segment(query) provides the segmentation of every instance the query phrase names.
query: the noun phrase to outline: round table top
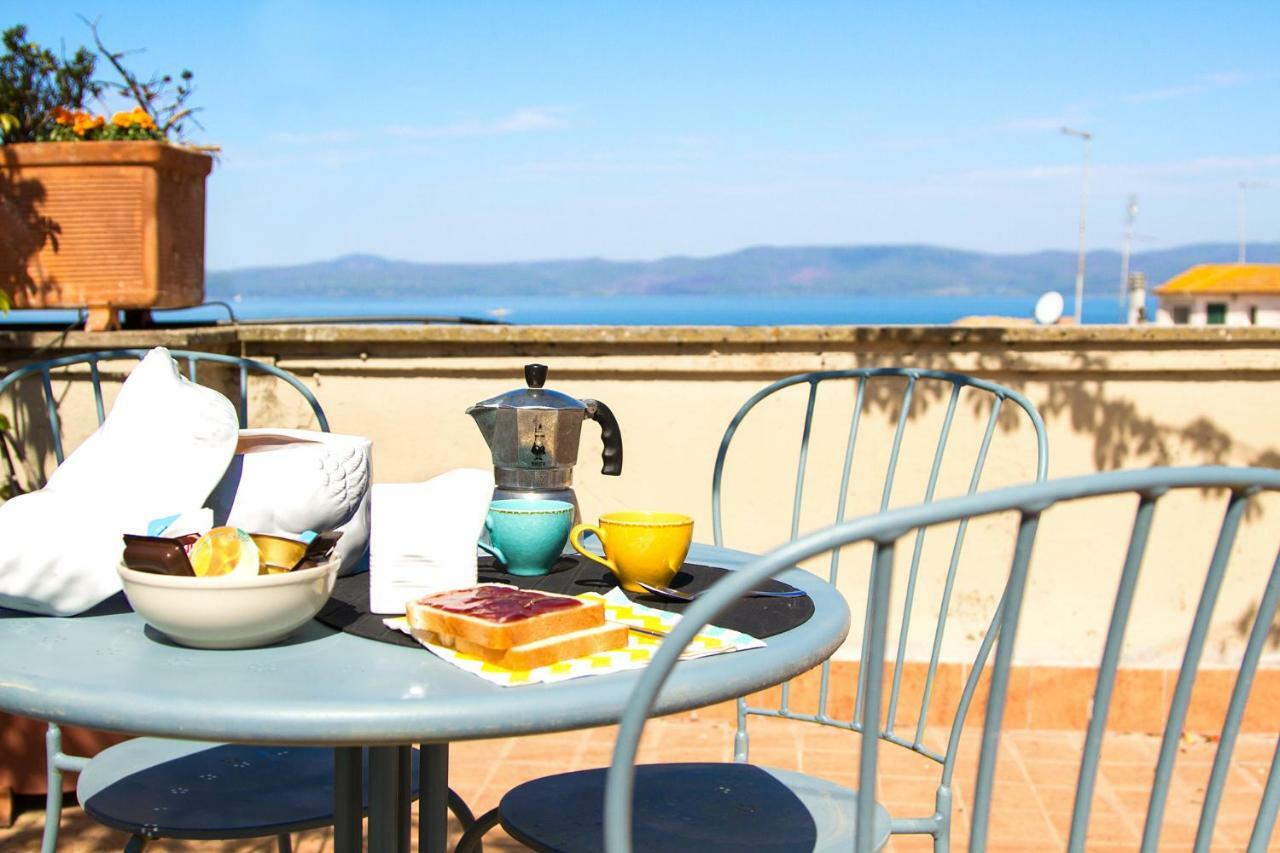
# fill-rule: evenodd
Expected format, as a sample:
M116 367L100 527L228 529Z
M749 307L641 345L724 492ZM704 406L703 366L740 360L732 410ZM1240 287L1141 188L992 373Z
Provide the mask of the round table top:
M567 730L617 722L639 675L639 670L546 684L504 688L479 679L424 650L376 642L335 631L313 620L281 643L253 650L205 650L180 647L143 622L119 596L89 613L66 619L0 609L0 709L31 717L128 733L218 741L326 745L383 745L475 739ZM778 578L809 593L815 604L815 614L799 627L767 639L766 647L679 663L655 709L659 715L704 706L778 684L815 666L833 653L849 631L850 610L835 588L801 569L790 569ZM752 559L745 553L694 544L690 559L731 569Z

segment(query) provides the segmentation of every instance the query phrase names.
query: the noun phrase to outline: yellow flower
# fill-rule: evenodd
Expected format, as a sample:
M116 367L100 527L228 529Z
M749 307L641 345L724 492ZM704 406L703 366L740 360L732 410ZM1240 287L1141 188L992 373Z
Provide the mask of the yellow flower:
M135 107L131 113L135 125L147 129L155 129L156 126L154 121L150 115L140 107Z
M76 116L72 112L62 107L56 107L52 110L55 122L60 125L67 126L74 124Z
M138 127L149 129L154 129L156 125L150 115L145 112L141 107L136 107L128 112L118 112L113 115L112 122L115 126L123 128Z

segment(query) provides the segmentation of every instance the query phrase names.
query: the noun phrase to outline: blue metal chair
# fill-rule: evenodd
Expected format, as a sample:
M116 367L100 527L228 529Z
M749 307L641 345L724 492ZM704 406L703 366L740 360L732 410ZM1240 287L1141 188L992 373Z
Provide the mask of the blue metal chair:
M950 446L954 417L964 395L966 405L988 401L990 407L976 458L971 468L966 495L977 493L1006 401L1022 413L1034 436L1035 461L1026 465L1026 478L1041 481L1047 476L1048 444L1043 421L1033 404L1022 394L995 383L952 372L892 367L815 372L785 378L760 390L745 402L728 426L718 451L713 478L713 532L715 544L725 545L722 508L724 475L733 439L742 424L760 403L793 386L808 386L791 511L790 540L800 534L806 477L811 463L809 451L820 387L851 392L853 400L837 500L830 516L834 524L844 521L851 491L880 489L879 512L887 512L896 482L904 439L913 413L913 403L925 392L947 401L923 494L909 502L931 503L935 499L940 472ZM907 644L913 613L920 606L916 594L925 538L923 533L915 538L905 593L886 726L871 728L881 739L941 764L934 814L917 817L894 817L893 833L933 835L936 849L947 850L951 810L951 781L955 766L955 746L966 719L970 700L991 644L981 646L951 726L953 736L946 751L940 755L923 744L951 598L968 524L963 519L956 530L938 610L938 617L914 732L904 736L895 731ZM822 663L817 713L802 713L790 708L790 685L783 685L778 708L753 707L746 699L739 699L735 760L748 761L748 717L754 715L779 717L847 729L856 728L856 720L833 719L828 713L832 663ZM888 412L897 404L898 413L883 478L871 471L851 484L860 426L867 413L869 396L877 398ZM832 551L826 579L833 584L838 580L840 551ZM869 660L867 642L864 636L861 660ZM864 624L871 624L870 595Z
M80 804L98 821L131 834L128 850L140 849L149 837L228 839L276 835L280 851L290 850L290 833L333 823L333 750L324 748L286 748L210 744L158 738L136 738L106 749L93 759L63 753L59 726L49 724L46 735L48 786L42 853L51 853L56 847L62 807L63 773L80 772L77 789ZM16 419L13 428L47 437L56 463L65 459L59 401L53 386L54 371L86 365L89 370L66 374L66 380L90 382L99 425L106 418L100 363L142 359L148 349L114 349L65 356L22 366L0 379L0 395L25 379L38 377L39 403L27 408L28 419ZM237 373L239 427L249 427L249 374L273 376L296 390L305 400L321 431L329 431L328 420L313 393L295 375L268 363L217 353L170 350L192 382L199 381L198 365L212 364ZM472 818L465 804L450 791L450 805L458 819L468 826ZM27 441L20 434L13 442L18 449ZM42 414L46 422L37 427L30 423ZM217 774L207 769L214 764L221 768ZM10 483L16 482L11 466Z
M640 810L646 799L646 768L635 765L640 737L657 695L684 647L704 625L711 623L741 595L773 575L804 560L858 542L873 542L868 660L883 660L891 584L902 577L893 557L907 539L935 526L1008 512L1018 514L1011 566L997 625L984 642L984 649L996 643L971 812L969 850L984 851L989 841L1044 847L1043 840L989 838L991 808L1009 674L1039 520L1058 505L1095 497L1132 494L1136 508L1099 666L1091 714L1077 775L1068 850L1085 850L1103 740L1114 691L1120 654L1157 507L1168 492L1179 489L1227 489L1229 493L1193 619L1162 738L1144 822L1143 851L1158 850L1173 769L1213 611L1222 589L1237 533L1251 501L1260 491L1280 492L1280 470L1208 467L1111 472L1015 487L895 510L840 524L797 539L727 577L689 608L642 676L623 717L611 767L607 771L602 832L608 853L628 853L647 825L657 824L674 840L680 824ZM1280 552L1278 548L1249 628L1200 811L1194 850L1209 851L1244 708L1280 602ZM1261 794L1247 850L1267 850L1280 806L1280 748L1276 750ZM869 667L860 691L862 709L852 727L865 733L881 730L885 688L880 667ZM875 850L884 840L873 797L854 795L856 850ZM858 764L861 793L875 791L878 742L866 737ZM1267 543L1280 543L1276 519L1266 518ZM574 813L580 824L595 818ZM700 803L685 808L696 816ZM704 789L701 800L715 799Z
M31 445L34 440L48 438L55 464L62 464L65 456L59 400L53 389L53 371L87 365L88 375L67 372L67 381L83 379L91 384L98 425L106 418L100 366L103 362L141 360L150 349L124 348L82 353L45 360L21 366L0 379L0 396L32 377L39 377L39 402L27 414L34 421L43 416L44 422L29 428L16 418L11 430L28 433L25 437L9 436L13 451L22 455L24 445ZM249 400L249 377L251 373L275 377L296 390L308 404L321 431L329 431L328 420L311 390L294 375L272 364L224 354L170 349L170 355L185 366L186 375L193 382L198 381L198 366L203 363L233 368L238 372L238 412L240 429L248 428ZM9 486L19 490L39 488L44 482L21 484L17 482L12 459L7 459L9 466ZM44 471L37 471L37 480L42 479Z
M955 373L910 368L868 368L808 373L783 379L760 390L745 402L729 424L719 448L713 476L713 532L715 544L723 546L722 499L725 467L733 440L744 420L764 400L792 386L807 386L794 490L791 503L790 539L795 539L800 532L807 474L811 465L821 464L810 459L810 447L820 387L846 392L852 407L841 467L840 491L830 517L835 522L845 520L859 431L872 398L887 409L899 408L885 473L859 478L854 487L875 487L880 493L879 511L887 510L893 491L904 439L913 413L912 401L929 396L947 400L922 501L933 502L957 410L961 404L990 405L985 426L968 481L967 495L977 491L1006 402L1023 415L1034 438L1035 460L1026 464L1026 478L1044 479L1047 469L1047 440L1042 419L1029 399L998 384ZM905 737L895 731L908 633L914 609L921 606L914 591L921 570L924 536L915 541L889 699L889 724L865 729L860 726L868 668L863 669L857 686L852 719L839 719L828 713L831 680L830 661L820 667L819 706L815 714L790 708L790 684L783 684L779 708L759 708L739 699L735 757L741 768L719 766L720 773L748 772L747 718L751 715L782 717L859 732L872 731L884 740L936 761L942 767L935 811L929 816L892 819L893 833L933 834L938 849L946 849L951 813L951 781L955 760L955 745L994 636L981 646L952 725L953 741L943 755L923 745L924 729L931 703L950 599L957 572L967 525L962 523L956 532L946 573L927 676L914 733ZM509 794L497 809L480 817L468 836L476 836L500 820L507 831L526 843L540 843L521 825L522 799L537 781ZM870 649L872 612L869 594L861 660L876 660ZM838 576L840 551L832 551L826 579L834 583ZM806 785L828 786L812 777L803 777Z

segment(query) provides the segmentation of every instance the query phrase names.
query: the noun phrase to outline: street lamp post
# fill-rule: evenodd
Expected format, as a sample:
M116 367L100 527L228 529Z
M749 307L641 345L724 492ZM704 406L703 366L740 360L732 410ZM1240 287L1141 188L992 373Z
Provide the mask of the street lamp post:
M1129 272L1133 226L1139 210L1137 196L1130 195L1126 204L1126 213L1124 238L1121 263L1120 302L1123 307L1129 300Z
M1074 317L1077 324L1081 324L1084 293L1084 280L1086 233L1086 220L1088 189L1089 143L1093 137L1092 133L1063 126L1061 132L1066 135L1079 137L1083 144L1083 172L1079 230L1079 237L1075 293Z

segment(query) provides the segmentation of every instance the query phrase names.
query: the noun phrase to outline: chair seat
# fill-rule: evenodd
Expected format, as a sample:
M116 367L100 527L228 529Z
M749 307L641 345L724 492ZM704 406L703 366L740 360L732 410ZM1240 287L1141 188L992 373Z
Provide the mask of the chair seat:
M135 835L185 839L225 839L269 836L333 824L333 779L334 755L332 748L225 745L146 737L125 741L98 754L78 777L77 796L86 813L103 824ZM418 791L418 761L414 758L412 785L414 797ZM363 801L367 808L367 782Z
M714 853L736 851L843 851L853 850L857 791L800 773L741 763L681 763L638 766L634 802L633 849ZM513 838L539 851L598 851L603 849L603 794L607 769L592 769L540 778L516 787L504 796L499 807L501 825ZM880 849L890 837L890 814L877 803L875 825L876 849Z

